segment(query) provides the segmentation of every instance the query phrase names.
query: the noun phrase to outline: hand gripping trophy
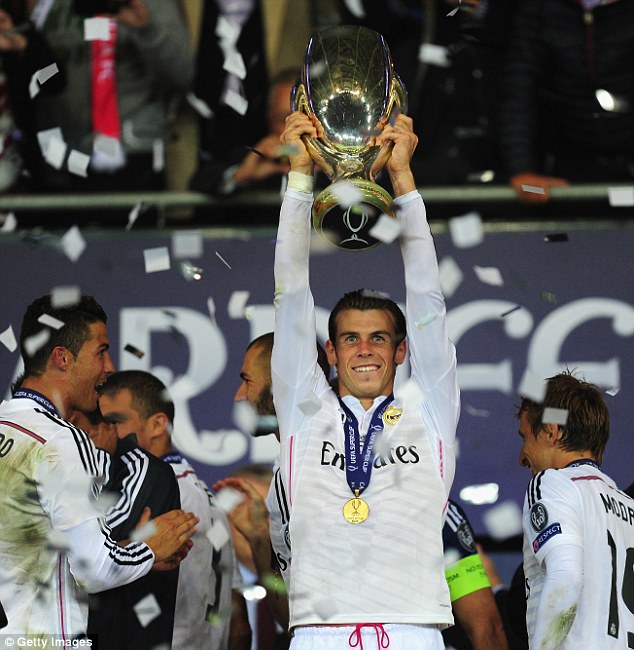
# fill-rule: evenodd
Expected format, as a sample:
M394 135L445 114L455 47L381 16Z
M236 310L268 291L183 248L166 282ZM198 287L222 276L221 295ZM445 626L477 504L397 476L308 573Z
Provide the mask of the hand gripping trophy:
M375 182L375 178L391 155L392 142L376 146L375 139L383 125L407 110L407 91L394 69L389 49L382 35L364 27L346 25L325 29L309 40L300 80L293 90L291 101L293 111L301 111L309 115L314 114L323 126L324 136L319 138L304 137L305 145L315 163L326 173L332 183L317 196L313 205L313 223L317 232L329 242L344 250L364 250L375 246L380 242L368 233L381 213L395 217L393 200L389 193ZM340 205L338 187L345 186L342 180L357 189L352 191L358 198L353 205Z

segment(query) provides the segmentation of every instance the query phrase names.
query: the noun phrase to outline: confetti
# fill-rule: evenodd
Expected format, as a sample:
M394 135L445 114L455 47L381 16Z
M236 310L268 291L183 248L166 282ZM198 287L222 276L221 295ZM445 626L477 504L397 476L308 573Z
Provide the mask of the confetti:
M0 228L0 232L6 232L4 233L12 232L16 229L17 225L17 220L13 212L10 212L4 215L0 215L3 217L3 222Z
M84 40L88 41L99 40L108 41L110 37L110 19L101 17L94 17L84 19Z
M542 424L555 424L565 426L567 421L568 415L568 409L563 409L551 407L545 407L542 417Z
M363 195L360 189L348 181L337 181L330 186L331 191L340 206L347 208L351 207L362 202Z
M205 119L211 119L214 114L213 112L206 102L196 96L193 92L189 92L186 96L186 100L194 109L199 115Z
M48 536L47 545L46 544L47 549L56 552L64 552L69 551L70 547L66 536L60 529L54 528L50 532Z
M235 509L238 505L244 501L244 496L239 491L229 487L226 487L217 492L214 499L216 504L223 512L228 513Z
M157 248L144 249L145 272L150 273L164 271L170 269L170 259L168 249L167 247L157 247Z
M215 254L231 271L231 267L232 268L224 258L216 251L215 250Z
M51 337L51 330L41 330L36 334L34 334L26 339L24 339L24 350L29 357L32 357Z
M96 134L93 144L93 150L109 157L114 158L120 155L121 145L119 139L101 134Z
M508 500L499 504L485 512L482 518L484 524L492 538L496 540L504 540L522 533L522 512L519 506L513 501Z
M499 317L505 317L515 312L520 309L521 309L521 305L517 305L499 315L501 316Z
M521 396L529 399L537 403L541 403L545 397L547 385L544 379L539 375L527 368L525 372L518 388L518 391Z
M57 64L55 62L36 71L35 75L40 84L43 84L59 72Z
M395 386L394 395L395 393L395 398L405 403L420 404L425 400L425 396L414 379L410 378L399 386Z
M488 483L484 484L478 484L467 486L461 489L459 495L461 500L476 505L491 504L497 501L499 494L499 485L496 483Z
M126 344L124 348L124 352L125 351L132 354L139 359L142 359L145 354L145 353L131 344Z
M621 388L615 387L611 387L605 391L607 395L608 395L613 397L617 395L620 389Z
M224 60L223 69L228 72L243 80L246 78L247 71L241 53L234 49L231 49L227 54Z
M439 278L442 292L446 298L451 298L459 286L462 282L464 276L459 266L452 257L444 257L439 264Z
M444 551L444 564L445 568L450 567L458 562L461 558L461 553L456 549L452 549L450 548Z
M189 281L193 280L197 281L202 279L203 273L203 269L192 264L188 261L182 261L179 266L181 273L185 278L185 279Z
M74 174L83 177L87 177L88 173L88 166L90 162L90 156L73 149L70 153L68 158L67 165L69 171Z
M431 43L424 43L419 47L418 60L421 62L440 67L446 68L451 66L451 60L449 56L449 51L447 47L442 46Z
M163 140L159 138L153 140L153 159L152 168L155 173L160 173L164 169L165 165L165 145Z
M132 542L143 542L153 536L157 533L157 527L152 521L148 521L141 526L134 529L131 534L130 538Z
M0 341L10 352L14 352L17 348L17 343L13 329L10 324L7 329L0 333Z
M240 400L242 401L235 402L233 408L233 422L239 429L245 433L252 434L257 427L258 415L254 407L247 400Z
M214 549L218 551L224 547L229 541L231 537L230 533L223 521L219 519L216 519L205 535L212 545Z
M203 240L200 232L193 231L191 232L175 232L172 237L172 256L177 259L189 259L202 257L203 253Z
M210 317L211 321L215 321L215 318L216 308L214 299L210 296L207 300L207 307Z
M124 231L129 231L137 220L139 215L144 211L144 204L141 202L135 205L130 212L128 216L128 220Z
M553 234L547 235L544 237L544 241L549 243L562 242L568 242L568 235L565 233L555 233Z
M243 318L246 306L250 293L247 291L233 291L229 300L227 309L229 317L233 319L239 319Z
M384 243L388 244L394 241L399 235L401 230L400 225L396 219L391 218L384 214L381 214L374 226L369 230L369 234L376 239Z
M133 609L142 627L146 627L162 613L156 597L152 594L148 594L134 605Z
M67 258L74 263L76 262L83 253L86 247L86 243L78 227L73 225L63 236L61 240L62 249Z
M465 404L464 407L466 412L470 415L474 417L490 417L490 411L484 409L480 409L476 408L469 404Z
M221 14L218 19L215 30L215 33L220 39L229 43L236 43L240 35L240 26L230 20Z
M53 308L68 307L77 304L81 298L81 289L77 286L69 285L67 286L60 286L53 289L51 293L51 304Z
M263 586L259 585L252 585L244 587L241 591L243 596L245 600L250 601L257 601L261 600L265 598L267 594L266 590Z
M42 324L57 330L61 329L64 325L64 322L48 314L44 313L37 318L38 322Z
M545 195L545 188L537 186L527 185L522 184L521 187L522 191L529 193L531 193Z
M50 138L43 153L46 162L56 169L62 169L63 164L67 149L66 143L62 139L54 138Z
M325 621L329 620L333 618L337 615L338 611L333 599L325 599L316 600L314 603L314 611L321 619Z
M503 286L504 284L501 273L497 267L481 267L477 265L473 267L478 278L482 283L494 286Z
M457 6L449 12L446 16L447 17L452 17L459 11L460 7L458 6Z
M302 399L297 405L300 411L307 417L312 417L320 411L322 406L322 402L315 393L311 392Z
M228 106L233 109L241 115L245 115L247 111L248 107L248 103L246 99L239 94L234 91L230 89L227 92L224 99L224 103Z
M634 187L608 187L608 198L610 206L615 207L625 207L634 206Z
M365 12L362 0L344 0L347 9L352 13L355 18L365 18Z

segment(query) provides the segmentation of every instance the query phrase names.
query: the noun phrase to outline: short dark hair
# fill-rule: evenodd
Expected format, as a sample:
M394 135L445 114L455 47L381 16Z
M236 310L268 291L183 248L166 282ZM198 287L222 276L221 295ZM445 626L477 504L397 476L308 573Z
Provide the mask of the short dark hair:
M128 370L113 373L99 389L99 394L112 396L125 389L130 390L132 406L144 420L159 412L167 414L169 423L173 425L174 415L174 404L164 384L156 377L149 372L138 370Z
M53 304L51 295L45 295L35 300L27 309L23 318L20 335L20 350L24 363L24 371L25 377L35 377L40 376L45 372L47 363L54 348L60 346L69 350L76 359L83 345L90 338L89 325L96 322L107 323L107 316L104 310L92 296L82 295L77 303L60 307ZM47 330L49 336L45 343L30 355L27 351L25 341L38 334L43 330ZM45 314L63 322L63 326L59 330L38 321Z
M564 431L560 443L563 450L570 451L590 451L596 461L601 462L609 436L609 414L602 391L597 386L577 378L570 371L566 371L547 379L547 389L543 402L538 403L524 396L517 413L518 420L525 412L532 432L536 436L548 423L543 422L544 408L555 408L567 410L567 420L565 425L557 425Z
M266 355L267 365L267 372L270 380L270 360L272 352L274 340L274 332L268 332L253 339L247 347L247 350L253 347L257 347L261 348L262 354ZM330 366L328 362L327 355L323 347L318 341L316 341L317 353L317 360L318 364L328 380L330 373Z
M395 330L395 344L398 345L406 338L406 322L404 314L398 305L385 294L375 291L364 289L359 289L348 293L343 296L339 300L330 314L328 324L328 329L329 337L334 346L336 342L337 332L337 318L340 312L346 310L359 310L363 311L372 310L384 310L391 314L394 322Z

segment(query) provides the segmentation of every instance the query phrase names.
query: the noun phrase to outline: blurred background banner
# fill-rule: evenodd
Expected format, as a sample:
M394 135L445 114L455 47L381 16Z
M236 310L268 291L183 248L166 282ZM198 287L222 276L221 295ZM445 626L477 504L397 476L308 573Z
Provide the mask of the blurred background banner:
M530 473L518 465L520 443L515 415L519 388L528 370L545 379L567 366L603 388L611 414L612 433L603 468L624 488L634 477L631 437L631 397L634 392L634 297L631 256L634 245L634 229L595 223L550 231L547 224L514 224L515 229L488 227L481 244L459 249L448 228L438 228L435 239L447 301L451 337L457 346L463 410L458 430L459 454L453 494L464 499L476 532L486 533L483 517L496 503L511 500L521 504ZM21 366L18 352L11 343L11 331L18 338L22 314L33 299L60 287L75 286L94 296L106 308L113 356L117 369L145 369L158 375L169 388L176 405L175 443L209 485L242 464L271 461L276 452L273 436L253 440L233 422L233 400L245 348L251 339L273 328L273 262L275 235L273 230L139 231L86 230L82 235L75 228L62 237L40 233L7 233L0 235L0 270L3 296L0 317L0 382L3 398ZM311 265L320 339L325 341L328 312L344 292L362 286L386 292L401 305L405 299L400 255L396 243L353 256L316 244ZM434 315L421 314L418 327ZM493 484L469 493L464 488ZM408 367L400 370L400 382L407 377Z

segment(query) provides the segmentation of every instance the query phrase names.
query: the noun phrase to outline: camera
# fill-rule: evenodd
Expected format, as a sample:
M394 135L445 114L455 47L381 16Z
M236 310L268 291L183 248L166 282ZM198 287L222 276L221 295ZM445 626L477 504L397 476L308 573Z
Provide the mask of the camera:
M130 0L74 0L73 5L73 9L75 14L86 17L90 17L101 14L117 14L123 6L126 6L130 4Z

